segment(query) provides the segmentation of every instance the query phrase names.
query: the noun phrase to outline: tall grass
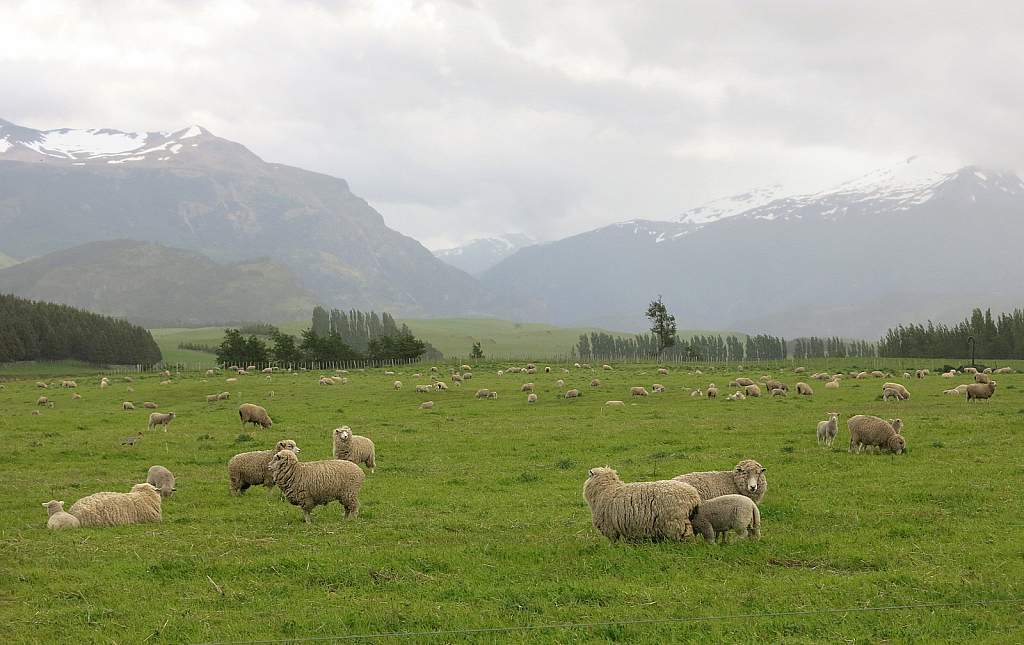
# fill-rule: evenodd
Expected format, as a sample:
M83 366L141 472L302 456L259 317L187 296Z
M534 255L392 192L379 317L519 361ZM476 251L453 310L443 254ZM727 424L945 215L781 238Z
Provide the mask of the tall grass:
M36 390L34 376L23 374L0 390L0 430L8 450L0 478L0 602L9 643L204 643L454 631L463 633L377 638L373 642L637 643L750 641L821 642L1007 643L1020 637L1022 604L1001 602L1024 597L1020 451L1024 378L1002 374L993 400L972 405L940 391L968 378L904 380L913 398L897 404L881 402L881 380L845 380L837 391L811 380L814 396L730 401L692 397L684 388L724 387L739 374L733 366L700 375L681 365L658 377L651 364L621 364L593 373L562 364L549 374L496 376L508 363L484 362L464 386L425 395L412 390L429 379L405 370L349 372L347 385L318 386L319 372L247 376L226 384L227 374L183 373L165 387L154 373L100 390L99 377L82 370L78 390ZM763 540L712 548L700 542L613 544L594 531L580 492L589 467L609 465L626 481L653 480L692 471L728 469L749 457L768 467L768 491L761 504ZM303 523L301 510L255 488L240 498L229 497L225 464L234 453L269 448L282 437L299 442L302 461L331 458L331 430L344 423L377 443L377 473L366 475L359 518L345 522L338 504L315 508L311 526ZM176 473L178 492L163 504L163 523L47 532L42 503L54 498L68 502L100 490L126 491L158 462ZM904 420L907 455L848 454L845 418L860 413ZM271 429L242 429L236 410L243 401L265 405L275 423ZM832 449L816 445L814 427L830 411L841 412L840 435ZM166 432L148 428L144 400L178 414ZM666 384L668 393L630 401L629 386ZM541 400L527 405L519 386L531 380ZM497 400L477 400L472 393L484 387L500 392ZM771 365L771 372L794 387L797 377ZM41 392L57 402L53 410L34 405ZM206 404L204 396L226 390L231 399ZM141 429L144 437L133 448L120 443ZM559 398L571 386L582 390L579 400ZM626 400L626 407L605 407L609 399ZM433 410L418 409L427 398L436 402ZM768 373L747 365L746 376ZM140 409L121 410L126 399Z

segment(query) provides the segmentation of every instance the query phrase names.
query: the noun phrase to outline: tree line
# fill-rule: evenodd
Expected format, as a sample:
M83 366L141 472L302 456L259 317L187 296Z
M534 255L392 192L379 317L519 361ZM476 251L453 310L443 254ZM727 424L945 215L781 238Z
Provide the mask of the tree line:
M688 342L684 342L676 335L672 344L660 347L661 358L674 361L702 360L706 361L783 360L787 358L788 352L786 340L768 335L749 336L745 343L736 336L692 336ZM573 352L582 359L592 360L600 358L631 356L640 359L654 359L658 357L660 344L657 334L638 334L631 337L614 336L603 332L592 332L588 334L581 334Z
M890 328L887 333L878 343L878 355L884 357L944 358L967 358L972 356L984 359L1024 359L1024 311L1018 309L1009 314L1004 313L993 319L990 308L983 313L979 308L975 308L971 316L960 323L951 327L928 321L927 326L919 324Z
M855 340L846 342L838 337L823 339L816 337L808 337L794 340L793 355L794 359L835 357L833 358L860 357L875 357L876 348L869 342Z
M153 364L161 361L162 355L150 331L126 321L84 311L65 305L31 301L6 294L0 296L0 362L43 360L76 360L98 365Z

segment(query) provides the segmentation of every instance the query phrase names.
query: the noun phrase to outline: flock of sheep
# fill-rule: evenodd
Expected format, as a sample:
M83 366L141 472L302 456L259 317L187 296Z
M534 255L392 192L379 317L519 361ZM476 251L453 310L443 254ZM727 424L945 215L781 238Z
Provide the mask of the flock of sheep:
M709 543L724 542L727 531L734 531L738 537L760 537L760 515L757 505L766 492L766 469L748 458L731 470L687 473L670 480L624 483L612 468L591 468L582 493L591 512L593 525L601 534L613 540L682 539L700 534ZM273 449L237 454L227 462L229 493L235 498L256 484L267 488L269 496L277 486L288 502L301 508L308 524L314 508L337 500L344 508L344 519L358 516L360 490L366 475L360 465L375 473L375 449L372 440L355 434L345 425L332 431L332 460L299 462L300 449L292 439L280 440ZM148 470L146 483L135 484L129 493L101 492L81 498L65 512L63 500L43 503L49 515L48 528L161 522L161 502L176 491L174 475L166 468L157 464ZM854 414L847 421L850 452L875 449L901 455L906 446L902 420ZM760 396L762 384L773 396L787 397L788 385L767 375L758 382L740 377L728 383L736 392L723 398L738 400ZM968 369L975 381L944 392L965 394L967 402L989 399L997 386L986 373ZM241 424L270 429L273 423L264 407L245 402L237 408ZM838 433L839 413L829 412L829 418L816 424L818 444L831 447ZM899 401L911 398L904 385L889 380L882 385L882 399ZM449 390L432 366L429 383L415 385L415 391L425 393ZM461 365L459 370L451 369L451 382L457 387L474 376L469 365ZM148 427L162 426L164 431L177 414L152 412ZM821 373L807 377L827 381L826 387L838 387L844 376ZM532 381L519 387L529 404L539 400ZM497 371L497 375L539 372L533 364ZM691 390L691 396L718 397L719 391L712 382L705 391ZM347 376L320 377L320 385L348 384ZM881 372L849 374L852 379L892 377ZM497 391L478 389L475 398L497 399ZM799 395L810 396L814 391L803 381L794 388ZM630 396L650 397L644 386L631 386ZM229 392L205 396L208 402L228 399ZM918 370L913 377L905 372L904 379L928 377L928 370ZM569 388L563 398L579 398L579 390ZM667 392L664 386L655 382L651 389L654 394ZM75 381L61 381L61 387L77 388ZM435 402L427 400L419 407L430 410ZM594 371L589 365L574 365L578 369ZM565 381L559 378L554 387L564 388ZM396 379L391 387L401 389L404 385ZM109 387L109 379L103 378L101 388ZM604 405L625 405L616 399ZM130 402L124 402L124 409L135 409ZM142 433L124 443L132 445ZM957 373L951 372L941 375L951 379ZM661 368L658 375L668 375L667 369ZM601 386L596 377L589 385ZM154 403L146 402L145 407L156 408ZM250 372L234 367L243 375Z

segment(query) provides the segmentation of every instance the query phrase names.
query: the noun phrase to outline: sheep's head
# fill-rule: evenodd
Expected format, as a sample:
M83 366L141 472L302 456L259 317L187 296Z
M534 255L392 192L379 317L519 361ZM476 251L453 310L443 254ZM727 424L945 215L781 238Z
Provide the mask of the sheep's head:
M738 463L734 470L734 480L741 491L744 490L748 493L754 493L765 487L766 483L764 474L767 469L763 467L757 462L753 460L745 460Z
M279 441L276 447L277 452L284 450L291 450L295 455L300 454L301 450L294 441L289 439L290 440L285 440Z
M906 440L902 435L896 434L889 439L888 445L891 451L895 454L901 454L905 448L906 444Z
M335 437L343 441L349 441L351 437L351 429L347 426L343 426L340 428L335 428L334 433Z
M150 492L159 493L160 489L148 483L140 483L134 485L131 490L132 493L143 492Z
M270 461L268 465L268 470L277 470L280 466L286 462L296 462L298 461L295 453L287 449L283 449L274 455L274 456Z

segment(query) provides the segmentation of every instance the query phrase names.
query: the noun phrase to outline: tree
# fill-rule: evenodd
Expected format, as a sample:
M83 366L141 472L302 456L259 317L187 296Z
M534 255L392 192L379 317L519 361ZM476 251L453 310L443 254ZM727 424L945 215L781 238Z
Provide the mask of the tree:
M471 354L470 352L469 358L474 359L485 359L482 349L480 341L472 344Z
M662 297L659 293L658 299L651 303L646 313L646 317L652 321L652 325L651 330L657 342L657 357L660 361L661 354L664 349L671 347L676 343L676 328L675 317L668 314L667 310L662 301Z

